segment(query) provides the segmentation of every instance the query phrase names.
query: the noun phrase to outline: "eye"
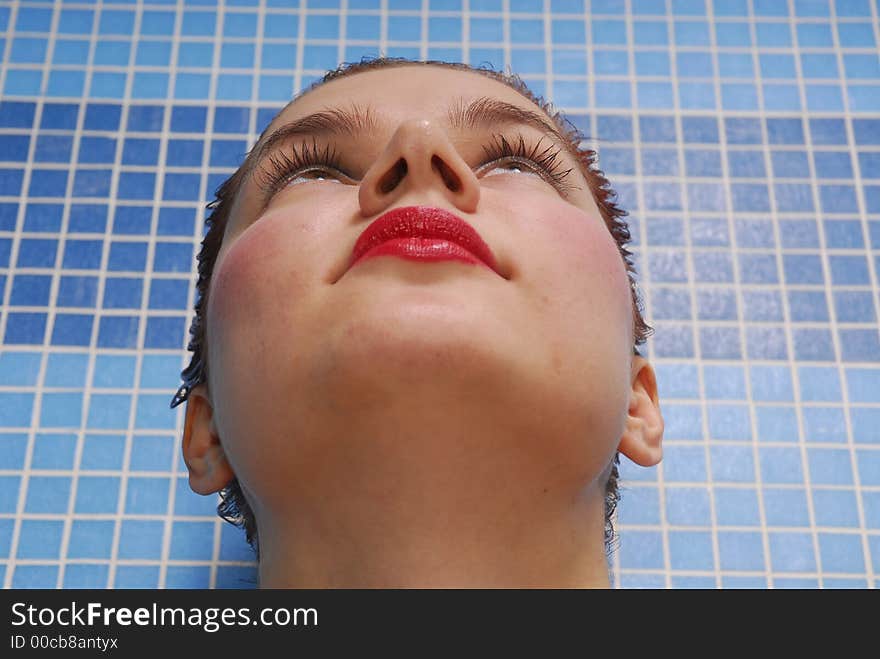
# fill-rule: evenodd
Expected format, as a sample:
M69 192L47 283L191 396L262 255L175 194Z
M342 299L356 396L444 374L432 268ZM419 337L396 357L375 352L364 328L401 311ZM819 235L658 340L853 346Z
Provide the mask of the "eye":
M295 172L288 176L283 178L283 184L285 188L302 182L315 181L334 181L338 183L342 182L338 174L335 174L331 171L324 169L310 169L305 171Z
M258 183L264 193L264 204L285 187L302 185L311 182L348 182L352 179L343 173L339 154L335 149L328 145L321 149L313 138L312 145L304 144L298 149L295 145L288 150L280 150L267 157L259 172Z
M561 149L552 143L545 147L541 146L543 138L533 145L529 145L523 134L517 134L512 144L504 135L495 135L491 144L483 147L488 162L478 171L496 171L506 172L511 171L536 175L553 186L564 196L568 191L578 188L571 180L572 168L565 168Z

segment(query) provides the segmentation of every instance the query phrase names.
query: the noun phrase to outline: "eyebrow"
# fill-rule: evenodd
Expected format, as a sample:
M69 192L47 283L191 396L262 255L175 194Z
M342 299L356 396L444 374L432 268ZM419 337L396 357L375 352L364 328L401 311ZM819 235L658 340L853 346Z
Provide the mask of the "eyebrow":
M376 110L371 106L360 107L354 103L350 108L332 108L314 113L282 125L254 147L249 158L251 163L247 168L249 173L270 153L290 138L302 136L321 137L344 136L353 137L365 131L377 131L380 125L376 117ZM572 155L572 145L556 128L539 113L492 97L480 97L466 104L461 97L452 104L447 112L447 122L452 129L463 130L469 128L488 128L514 124L530 126L556 142Z

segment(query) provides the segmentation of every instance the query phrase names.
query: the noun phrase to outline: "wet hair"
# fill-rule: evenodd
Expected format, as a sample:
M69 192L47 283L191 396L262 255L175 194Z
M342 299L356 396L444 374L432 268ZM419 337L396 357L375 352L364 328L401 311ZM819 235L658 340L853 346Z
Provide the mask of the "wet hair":
M629 278L632 300L634 355L640 355L637 347L644 343L654 330L643 320L641 300L635 277L635 270L631 252L627 248L631 236L625 219L626 211L618 207L616 194L598 164L598 155L595 150L580 145L588 138L548 103L531 91L518 75L460 63L431 60L419 61L402 58L364 58L359 62L342 64L313 83L291 103L325 83L362 72L398 66L435 66L481 74L498 81L512 88L541 108L552 121L568 144L569 151L578 163L608 230L615 240ZM189 364L181 373L183 383L174 395L171 404L172 409L186 400L195 386L208 383L208 373L205 313L213 270L233 205L255 151L253 148L242 166L216 189L215 199L206 206L211 212L205 222L206 230L198 257L197 299L187 349L193 353ZM217 513L225 520L243 529L247 540L259 559L259 543L255 516L236 477L221 490ZM617 537L612 523L619 499L619 453L616 454L606 469L604 532L606 555L610 558L616 547ZM261 136L261 142L268 130L268 126Z

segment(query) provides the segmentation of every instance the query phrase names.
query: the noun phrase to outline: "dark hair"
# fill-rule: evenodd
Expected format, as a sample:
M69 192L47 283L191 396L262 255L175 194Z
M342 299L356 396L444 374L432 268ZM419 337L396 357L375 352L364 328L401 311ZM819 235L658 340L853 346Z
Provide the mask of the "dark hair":
M431 60L418 61L401 58L363 58L360 62L343 64L327 73L294 99L292 103L319 86L333 80L366 71L406 65L430 65L478 73L508 85L541 108L552 120L569 145L571 154L576 158L607 227L615 240L626 267L630 283L634 329L634 355L640 355L635 346L642 345L654 330L644 322L631 253L626 246L632 238L624 218L628 214L616 205L616 195L602 171L597 168L597 152L581 145L586 138L576 127L541 98L532 93L516 74L507 74L488 68L470 66L462 63ZM208 382L208 364L206 360L206 339L205 312L213 270L231 210L244 176L244 164L216 189L214 200L206 206L211 212L206 221L206 231L198 258L197 300L187 348L193 353L190 363L182 372L183 385L178 389L171 402L172 409L186 400L194 386ZM217 512L223 519L244 529L247 540L259 559L259 545L255 517L237 479L233 478L221 491ZM610 557L615 548L616 536L612 521L620 496L618 485L619 473L619 453L616 453L608 469L608 478L605 488L605 553Z

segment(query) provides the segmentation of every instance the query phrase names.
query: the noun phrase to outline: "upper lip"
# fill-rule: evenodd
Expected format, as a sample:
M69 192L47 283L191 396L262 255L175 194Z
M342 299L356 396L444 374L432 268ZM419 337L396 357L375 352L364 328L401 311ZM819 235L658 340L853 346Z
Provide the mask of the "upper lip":
M458 216L443 209L427 206L409 206L392 209L375 219L360 235L354 246L350 263L354 263L369 250L378 245L392 239L412 237L444 239L457 244L466 249L500 275L496 260L490 248L474 227Z

